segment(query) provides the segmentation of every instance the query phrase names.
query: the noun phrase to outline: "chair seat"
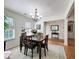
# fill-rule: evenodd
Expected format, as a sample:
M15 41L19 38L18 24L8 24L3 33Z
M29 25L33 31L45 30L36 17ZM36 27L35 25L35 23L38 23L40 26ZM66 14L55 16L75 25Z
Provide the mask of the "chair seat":
M32 58L33 56L33 49L38 45L34 42L30 42L32 43L26 43L25 46L24 54L28 55L27 54L28 48L32 50Z
M47 45L42 43L41 46L41 47L45 47Z
M45 46L45 44L41 43L41 46Z
M31 49L31 48L35 48L36 47L36 43L32 42L33 43L27 44L27 47Z

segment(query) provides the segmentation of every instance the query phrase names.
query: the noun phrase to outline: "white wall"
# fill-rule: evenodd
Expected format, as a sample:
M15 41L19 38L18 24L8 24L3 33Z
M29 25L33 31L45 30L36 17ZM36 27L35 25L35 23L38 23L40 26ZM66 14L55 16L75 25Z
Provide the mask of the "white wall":
M67 47L68 43L68 18L65 18L64 21L64 45L66 45Z
M69 3L67 9L65 13L65 17L67 17L70 12L70 9L75 1L76 0L69 0Z
M6 9L4 9L4 15L10 17L14 19L15 25L15 39L11 40L6 42L6 49L8 49L16 46L19 45L19 38L21 34L21 32L22 26L26 25L23 23L28 22L32 22L32 20L28 18L18 14L19 13L16 13Z
M59 19L55 21L55 20L50 21L49 19L49 21L43 20L42 22L42 19L40 20L37 22L36 21L35 27L35 29L37 24L41 24L41 30L38 30L38 31L43 33L45 37L46 34L50 35L49 36L50 39L51 37L51 31L50 26L53 25L59 25L60 26L59 31L60 35L59 33L59 38L62 39L64 39L64 19L61 20Z
M64 20L58 20L56 21L46 22L46 34L49 34L49 38L51 38L51 25L59 25L59 37L60 39L64 39Z

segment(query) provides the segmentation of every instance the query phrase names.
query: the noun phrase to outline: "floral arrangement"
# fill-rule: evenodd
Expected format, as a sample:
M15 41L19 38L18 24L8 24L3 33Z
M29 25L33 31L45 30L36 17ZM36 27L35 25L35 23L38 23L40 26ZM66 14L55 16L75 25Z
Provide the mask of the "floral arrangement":
M37 32L37 30L36 29L32 29L31 33L32 32L34 34L38 33Z

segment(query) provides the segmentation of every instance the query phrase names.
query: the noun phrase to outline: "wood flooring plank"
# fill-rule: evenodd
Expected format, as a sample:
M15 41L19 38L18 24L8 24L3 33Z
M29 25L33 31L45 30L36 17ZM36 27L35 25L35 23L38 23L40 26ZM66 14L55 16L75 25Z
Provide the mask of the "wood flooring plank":
M75 46L73 41L71 41L73 40L69 41L69 45L67 46L64 45L64 40L53 39L49 39L48 42L48 44L51 44L64 46L65 51L66 53L67 59L75 59L75 47L73 46Z

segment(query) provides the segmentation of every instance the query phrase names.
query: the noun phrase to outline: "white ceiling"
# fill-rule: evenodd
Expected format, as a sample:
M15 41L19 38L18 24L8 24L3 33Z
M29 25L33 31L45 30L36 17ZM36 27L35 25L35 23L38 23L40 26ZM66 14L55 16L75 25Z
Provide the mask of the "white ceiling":
M37 8L40 15L44 17L51 17L49 16L54 17L61 16L59 17L63 16L61 17L65 16L65 15L67 11L67 9L71 0L4 0L4 6L5 8L20 14L24 15L25 12L27 17L28 15L29 17L30 13L33 13L36 8Z

